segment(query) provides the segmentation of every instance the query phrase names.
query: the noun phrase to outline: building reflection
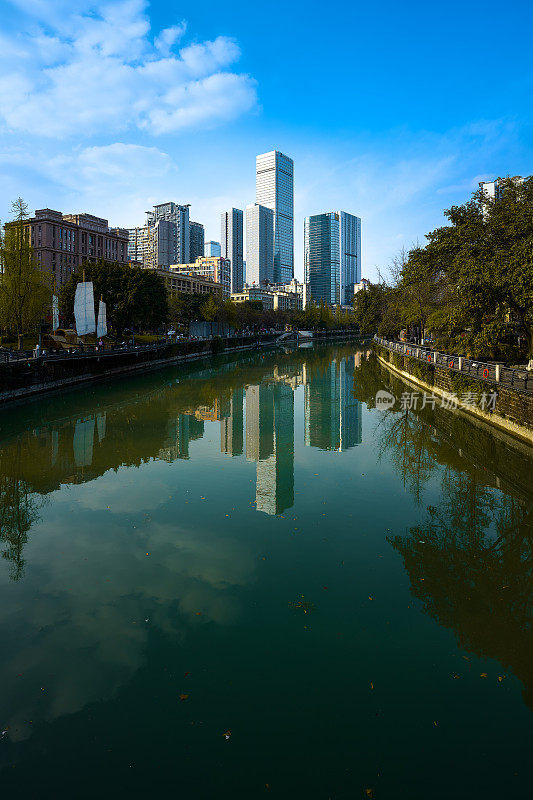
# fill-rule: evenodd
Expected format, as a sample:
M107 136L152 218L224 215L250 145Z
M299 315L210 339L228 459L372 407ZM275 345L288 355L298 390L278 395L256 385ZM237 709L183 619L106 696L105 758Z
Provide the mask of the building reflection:
M146 379L146 390L134 392L119 385L96 387L90 398L79 394L69 402L70 417L30 408L19 432L11 431L0 443L0 472L3 480L0 502L0 540L6 548L4 556L13 563L16 575L22 574L22 552L28 530L38 517L37 511L46 495L65 484L84 483L124 466L137 466L155 459L170 463L191 458L191 443L204 437L205 425L220 425L220 452L230 457L243 457L256 464L255 509L269 515L281 514L294 505L295 394L304 389L305 445L342 452L362 442L361 401L354 399L354 367L356 359L349 348L337 349L335 358L309 350L283 354L275 353L259 360L250 357L250 366L243 371L243 362L223 365L216 373L209 369L191 370L191 379L168 382ZM51 401L50 409L62 409L62 404Z
M305 380L305 444L324 450L334 450L343 451L362 443L362 407L360 402L354 398L353 390L354 382L355 356L335 359L322 370L317 370Z

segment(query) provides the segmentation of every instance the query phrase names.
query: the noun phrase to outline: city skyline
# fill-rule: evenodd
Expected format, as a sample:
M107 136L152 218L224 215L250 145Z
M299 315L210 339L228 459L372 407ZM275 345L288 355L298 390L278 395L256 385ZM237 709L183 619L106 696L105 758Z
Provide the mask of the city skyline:
M11 200L21 195L31 208L71 209L104 217L117 227L140 225L147 207L167 199L192 203L195 219L206 225L206 238L217 239L221 209L244 206L254 199L255 156L274 148L291 155L297 166L294 204L296 277L303 278L303 217L339 207L351 210L365 221L361 274L373 280L402 246L409 247L444 221L442 210L460 202L483 181L506 175L530 175L531 109L522 99L532 67L523 50L511 49L531 15L530 4L518 3L521 11L502 20L486 6L483 15L453 2L444 20L439 8L414 3L399 16L390 2L381 11L352 4L342 5L345 26L327 18L313 27L298 3L285 11L285 25L274 25L275 16L260 21L265 44L283 53L284 70L264 64L256 46L259 15L239 3L230 9L210 3L176 12L161 1L102 2L51 0L47 4L9 0L3 6L0 97L0 180L4 190L0 199L0 219L9 220ZM476 43L481 38L498 40L499 58L479 71ZM350 59L347 32L354 26L366 32L357 63ZM447 43L446 48L429 47L436 26ZM305 31L306 49L295 43L294 31ZM345 102L351 92L357 92L357 102ZM419 69L425 59L433 68ZM290 69L293 81L282 80Z

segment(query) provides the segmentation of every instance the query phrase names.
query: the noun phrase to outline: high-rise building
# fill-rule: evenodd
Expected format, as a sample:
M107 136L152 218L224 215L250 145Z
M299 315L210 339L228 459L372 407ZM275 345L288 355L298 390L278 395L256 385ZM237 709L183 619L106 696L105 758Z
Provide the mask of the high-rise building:
M129 234L128 247L128 261L147 266L150 262L150 229L147 225L128 229Z
M198 257L204 257L204 247L205 231L204 227L201 223L190 221L189 226L190 250L189 260L192 264Z
M323 301L330 305L349 305L353 298L355 285L360 282L361 266L361 222L360 218L342 211L314 215L306 218L304 224L304 282L308 284L312 299L316 302Z
M179 205L171 202L155 205L152 211L146 212L146 224L152 229L162 220L170 225L163 225L157 235L158 240L160 238L162 243L160 251L156 250L152 255L152 266L164 268L176 263L190 263L190 236L189 205Z
M218 242L210 240L210 241L205 242L204 249L204 256L209 257L221 257L221 244Z
M274 283L288 283L294 276L294 167L293 160L279 151L272 151L256 156L256 203L271 209L274 213Z
M246 224L247 284L261 286L274 282L274 213L271 209L256 203L246 207Z
M231 261L231 292L241 292L243 285L243 211L239 209L233 208L230 210L221 213L221 255Z

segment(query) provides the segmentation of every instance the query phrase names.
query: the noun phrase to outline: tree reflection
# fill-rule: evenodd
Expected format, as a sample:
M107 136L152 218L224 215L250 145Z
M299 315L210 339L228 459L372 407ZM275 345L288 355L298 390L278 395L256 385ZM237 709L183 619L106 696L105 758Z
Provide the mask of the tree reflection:
M25 562L23 556L23 552L31 527L39 517L39 509L42 503L32 491L29 483L22 475L22 466L21 449L17 448L9 453L10 463L6 465L6 455L2 454L0 458L0 540L2 548L2 557L10 563L10 578L17 582L23 575Z
M425 407L422 411L383 411L374 432L376 446L380 457L386 456L401 478L403 484L419 504L428 478L440 476L441 495L438 506L428 505L424 522L410 528L407 535L394 537L388 540L402 556L409 576L413 595L423 602L425 610L441 624L453 630L461 646L481 657L496 659L524 683L524 700L533 708L533 525L532 468L530 455L517 444L516 450L490 431L447 409ZM398 397L409 388L380 365L363 362L356 372L354 394L372 406L377 388L386 388Z

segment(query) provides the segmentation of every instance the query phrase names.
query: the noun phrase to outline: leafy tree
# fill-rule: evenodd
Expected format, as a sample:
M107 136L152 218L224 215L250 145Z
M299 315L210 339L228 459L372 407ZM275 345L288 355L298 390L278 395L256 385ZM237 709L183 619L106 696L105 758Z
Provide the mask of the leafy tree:
M163 279L154 271L101 260L94 264L87 263L65 283L60 292L60 309L71 325L75 321L73 312L75 291L77 283L82 280L82 269L85 274L85 279L94 283L95 304L101 295L106 305L108 324L117 335L121 335L126 328L148 330L155 330L168 320L169 310L166 289Z
M0 234L0 321L3 326L20 334L40 321L50 308L51 300L51 276L40 270L30 242L30 231L27 221L29 219L28 208L21 197L11 204L14 220L5 225L4 234Z

